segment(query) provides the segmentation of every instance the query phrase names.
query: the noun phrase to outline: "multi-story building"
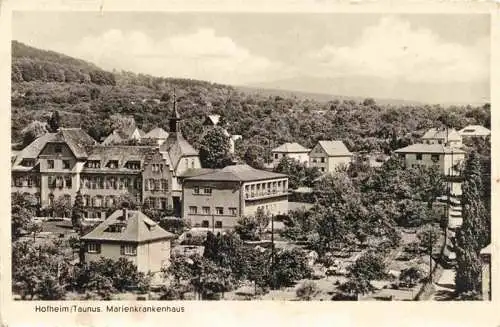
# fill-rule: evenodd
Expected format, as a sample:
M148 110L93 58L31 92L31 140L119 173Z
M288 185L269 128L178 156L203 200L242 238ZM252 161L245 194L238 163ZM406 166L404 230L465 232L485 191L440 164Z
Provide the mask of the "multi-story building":
M274 215L287 213L288 209L288 179L286 175L255 169L247 165L234 165L210 172L205 171L195 176L183 178L183 218L191 222L190 226L221 229L231 229L236 225L239 218L243 216L251 216L255 214L258 208L262 208L266 213Z
M294 142L295 143L285 143L280 146L275 148L272 150L273 166L276 167L282 159L283 157L287 157L295 160L301 163L308 165L309 163L309 153L311 149L306 148L299 144Z
M309 153L309 167L317 167L321 172L326 173L331 173L335 172L338 167L345 166L349 166L352 160L353 155L347 148L342 141L318 141L318 142Z
M104 219L107 211L119 204L115 202L122 196L131 196L139 204L146 203L150 207L160 210L172 207L178 216L181 212L182 188L177 179L188 169L201 169L198 153L182 136L179 125L180 118L174 103L174 110L170 122L170 135L160 147L156 146L99 145L89 135L79 128L62 128L56 133L48 133L35 140L13 158L12 171L12 191L17 192L34 194L39 201L42 207L49 207L60 197L72 204L78 191L82 194L88 217Z
M438 168L440 172L448 176L460 176L459 166L465 160L465 151L455 148L446 146L442 144L414 144L394 151L398 154L405 160L405 165L408 167L415 167L419 166L434 167Z
M458 148L462 146L462 137L459 132L452 128L450 129L444 129L430 128L422 137L422 143L427 144L439 144L446 145L452 147Z
M146 273L150 272L155 273L168 266L170 262L171 242L175 235L164 230L155 222L139 211L135 211L124 209L113 212L109 217L90 232L81 238L85 244L85 260L90 261L97 260L101 257L117 260L121 258L125 258L133 262L137 267L138 271Z

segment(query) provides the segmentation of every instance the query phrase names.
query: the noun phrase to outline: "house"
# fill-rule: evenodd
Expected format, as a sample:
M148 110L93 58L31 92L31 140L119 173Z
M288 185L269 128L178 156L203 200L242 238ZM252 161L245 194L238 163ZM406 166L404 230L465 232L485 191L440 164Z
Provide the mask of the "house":
M149 132L142 138L146 139L150 139L153 140L159 145L163 144L165 142L169 135L170 134L163 129L163 128L158 127L153 129Z
M459 166L465 159L465 151L455 148L446 146L442 144L414 144L394 151L404 159L406 167L415 167L419 166L434 167L438 168L443 174L450 176L456 176L460 175Z
M116 129L107 137L106 137L102 143L102 145L106 145L121 144L127 141L134 140L138 141L142 139L146 134L142 130L138 128L134 125L120 129Z
M91 261L96 260L101 257L117 260L121 258L125 258L133 262L137 267L138 271L146 273L151 272L160 272L162 268L167 267L170 262L171 240L175 238L175 235L164 230L155 222L139 211L135 211L126 209L122 209L114 212L104 221L90 232L81 238L85 245L85 261Z
M295 160L301 163L308 165L309 163L309 153L311 149L306 148L299 144L295 142L293 143L285 143L280 146L273 149L272 150L273 166L277 166L284 156Z
M491 135L491 131L487 128L479 125L469 125L459 131L459 133L464 139L467 138L485 138L490 136Z
M231 135L227 130L225 127L225 122L220 115L212 114L214 115L207 115L202 125L204 126L205 130L205 132L209 130L211 128L218 127L222 128L223 131L225 136L229 138L230 148L230 153L234 154L235 150L235 145L236 141L241 139L243 137L240 135Z
M347 166L351 163L353 155L347 148L342 141L327 141L323 140L318 142L312 149L309 154L309 167L317 167L321 172L326 173L330 173L334 172L339 167L343 166Z
M196 176L184 178L182 183L183 187L183 210L182 217L191 222L191 226L216 229L230 229L234 227L240 217L254 215L259 207L263 209L268 213L274 215L288 212L288 179L286 175L256 169L244 164L227 167L210 172L203 173Z
M181 213L182 186L178 183L178 177L188 170L201 168L198 153L182 136L179 125L180 117L174 106L174 111L170 120L170 134L161 146L149 146L105 145L99 144L80 128L61 128L57 133L48 133L35 140L12 158L12 192L17 192L34 194L42 207L51 207L55 200L60 198L72 204L76 195L79 190L83 197L85 210L88 218L104 219L108 210L116 207L118 199L122 196L131 196L139 204L147 204L150 209L164 210L171 206L179 217Z
M491 301L491 244L483 248L480 252L481 266L481 277L482 297L484 301Z
M458 148L462 146L462 137L454 128L448 129L444 129L430 128L422 137L422 143L427 144L441 144L449 146Z

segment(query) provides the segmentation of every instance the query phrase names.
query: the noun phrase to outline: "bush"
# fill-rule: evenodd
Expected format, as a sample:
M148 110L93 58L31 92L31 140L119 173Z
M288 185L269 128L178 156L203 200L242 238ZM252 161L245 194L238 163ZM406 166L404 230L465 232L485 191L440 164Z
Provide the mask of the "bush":
M284 250L278 253L275 258L274 271L274 281L276 287L289 286L295 281L298 280L311 277L313 270L309 267L307 258L305 253L297 248L292 250Z
M312 299L313 297L319 293L319 289L316 283L312 281L306 281L302 283L301 283L297 289L296 290L296 296L302 300L308 301Z

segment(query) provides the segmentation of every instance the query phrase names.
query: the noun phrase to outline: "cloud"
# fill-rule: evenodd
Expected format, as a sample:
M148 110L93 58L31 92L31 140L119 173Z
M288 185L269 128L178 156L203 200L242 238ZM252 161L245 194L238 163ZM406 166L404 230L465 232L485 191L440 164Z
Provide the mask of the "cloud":
M109 30L97 36L89 36L84 38L71 48L67 46L57 50L92 62L106 69L120 69L159 76L192 78L223 83L240 84L249 83L266 79L282 69L282 64L252 53L247 49L238 45L231 38L216 35L214 30L202 28L193 33L178 35L156 40L139 31L124 33L120 30Z
M326 45L317 51L310 52L308 57L312 62L308 70L318 76L327 77L346 76L344 75L379 77L390 79L400 79L410 82L444 83L455 82L483 82L489 78L489 53L488 38L483 39L472 45L445 42L436 34L430 30L422 28L414 28L408 22L396 17L384 17L377 24L366 28L358 39L350 46L344 46Z

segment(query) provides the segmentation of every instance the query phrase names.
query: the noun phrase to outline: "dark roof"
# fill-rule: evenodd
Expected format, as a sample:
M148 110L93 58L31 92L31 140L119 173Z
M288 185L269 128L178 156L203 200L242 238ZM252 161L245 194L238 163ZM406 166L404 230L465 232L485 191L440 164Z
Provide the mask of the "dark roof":
M273 149L272 152L287 153L307 153L311 150L295 142L293 143L285 143Z
M441 144L414 144L394 151L397 153L430 153L441 154L450 153L463 154L466 152L457 148L453 148L447 147Z
M88 160L98 160L101 162L101 166L100 170L105 169L105 165L111 160L118 160L118 168L122 168L129 161L139 161L142 163L146 157L146 156L154 154L156 150L154 146L137 146L115 145L97 145L87 148L87 150L89 153ZM87 170L91 168L84 168Z
M54 133L46 133L36 139L19 152L17 154L13 166L19 165L24 158L36 159L49 140L53 139Z
M198 176L211 173L217 172L217 169L205 168L189 168L180 175L179 177L187 178L192 177Z
M48 142L63 142L67 144L73 153L77 158L86 158L88 155L86 149L88 146L96 144L96 142L93 138L80 128L60 128L58 132L55 134L53 139Z
M106 230L113 224L120 223L123 216L123 210L116 210L116 211L89 233L82 237L83 240L108 241L116 241L140 243L167 239L176 237L175 235L164 230L155 222L139 211L132 210L128 210L128 217L126 221L126 227L124 231L120 232L110 232Z
M322 140L324 141L318 141L319 145L324 149L328 156L351 156L352 154L347 148L342 141L328 141Z
M287 175L267 171L263 170L259 170L251 167L245 164L238 165L228 166L215 172L188 178L185 180L208 181L253 181L287 177Z

